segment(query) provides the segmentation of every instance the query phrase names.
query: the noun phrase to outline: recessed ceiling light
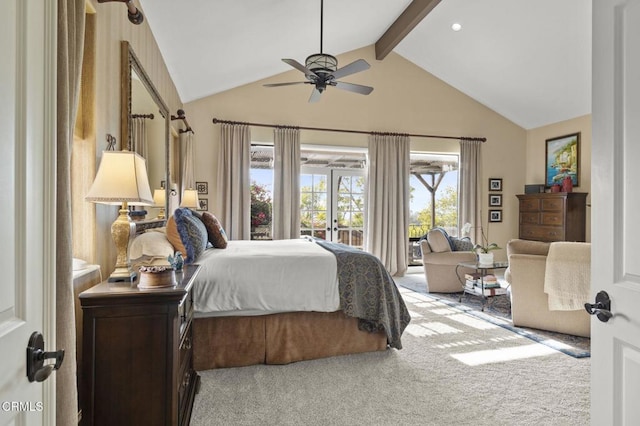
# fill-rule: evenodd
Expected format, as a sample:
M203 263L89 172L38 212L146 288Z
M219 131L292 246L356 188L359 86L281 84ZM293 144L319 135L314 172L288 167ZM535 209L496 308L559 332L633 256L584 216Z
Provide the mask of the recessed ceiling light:
M460 31L462 29L462 25L459 23L453 23L451 26L452 30L458 32L456 31Z

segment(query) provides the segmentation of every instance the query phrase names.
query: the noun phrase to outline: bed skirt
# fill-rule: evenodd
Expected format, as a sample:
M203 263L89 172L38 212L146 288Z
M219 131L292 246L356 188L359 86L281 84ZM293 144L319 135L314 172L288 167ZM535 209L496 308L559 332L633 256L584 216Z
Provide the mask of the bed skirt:
M387 340L385 332L371 333L358 329L358 320L347 316L341 311L328 313L312 312L293 312L258 316L197 318L193 320L193 333L194 366L196 370L203 370L226 367L235 367L259 364L286 364L297 361L308 360L340 355L386 350Z

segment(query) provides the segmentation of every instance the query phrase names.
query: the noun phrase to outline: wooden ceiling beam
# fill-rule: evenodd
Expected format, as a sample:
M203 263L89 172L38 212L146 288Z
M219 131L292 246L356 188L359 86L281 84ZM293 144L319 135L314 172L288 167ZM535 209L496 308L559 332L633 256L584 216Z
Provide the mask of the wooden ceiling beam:
M383 60L432 10L439 4L441 0L413 0L396 20L380 38L375 44L376 60Z

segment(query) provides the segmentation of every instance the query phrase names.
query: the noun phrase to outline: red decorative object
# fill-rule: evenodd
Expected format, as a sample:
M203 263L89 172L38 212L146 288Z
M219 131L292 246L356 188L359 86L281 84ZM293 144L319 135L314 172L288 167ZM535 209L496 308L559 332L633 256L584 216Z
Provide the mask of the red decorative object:
M561 188L559 184L555 184L551 186L551 192L553 193L559 193Z
M563 179L562 186L562 192L572 192L573 187L573 183L571 177L567 176Z

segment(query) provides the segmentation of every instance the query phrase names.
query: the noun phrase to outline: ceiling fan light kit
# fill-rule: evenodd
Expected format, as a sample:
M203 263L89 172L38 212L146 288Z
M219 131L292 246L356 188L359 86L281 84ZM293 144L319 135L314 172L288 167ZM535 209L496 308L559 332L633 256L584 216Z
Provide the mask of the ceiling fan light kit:
M370 65L363 59L357 60L343 67L338 69L338 61L335 56L323 53L323 0L321 0L320 41L320 53L313 54L307 57L304 65L293 59L282 59L282 61L304 73L307 81L265 84L264 87L273 87L286 86L300 84L312 84L315 86L309 99L310 103L317 102L320 98L320 96L328 86L333 86L337 88L359 94L367 95L374 91L372 87L337 81L340 78L369 69Z

